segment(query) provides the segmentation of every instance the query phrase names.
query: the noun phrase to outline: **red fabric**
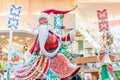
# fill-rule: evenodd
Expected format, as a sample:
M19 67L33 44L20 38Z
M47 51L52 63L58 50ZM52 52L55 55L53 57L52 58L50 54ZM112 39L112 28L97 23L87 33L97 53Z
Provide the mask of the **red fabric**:
M56 37L57 36L52 33L49 33L48 39L47 40L45 44L45 49L48 50L56 49L58 46L58 38Z
M29 51L32 55L33 53L33 52L35 49L36 43L38 39L38 34L35 40L33 45Z
M44 70L40 76L39 77L39 78L43 78L46 73L47 73L49 66L50 60L48 59L46 63L45 69Z
M80 67L74 71L70 76L63 78L59 79L62 80L69 80L69 78L73 77L79 72L80 68Z
M50 32L47 40L45 45L45 49L48 50L56 49L58 46L58 39L59 39L61 38L60 37L51 32ZM70 35L68 34L67 36L63 36L61 39L63 41L68 40L66 41L70 41Z
M73 77L79 72L80 68L79 66L78 69L77 69L68 77Z
M51 13L56 14L65 14L77 8L79 6L76 5L73 9L64 11L60 10L52 9L45 10L41 12L43 12L49 14Z
M69 80L69 78L62 78L59 80Z
M48 50L52 50L57 48L58 46L58 39L60 39L60 37L53 33L54 32L49 31L49 35L47 40L45 44L45 49ZM40 51L40 43L38 39L38 34L35 40L33 45L29 51L32 55L33 53L33 52L35 49L39 51ZM65 40L70 41L71 41L70 36L70 34L67 35L62 37L61 38L62 41L67 41Z
M57 76L61 77L62 80L65 80L76 75L79 71L80 69L81 68L74 65L69 61L67 57L59 53L56 55L56 56L51 59L50 60L50 68L52 72L53 70L53 74L54 72Z
M62 41L67 41L65 40L70 41L71 41L70 36L70 34L66 35L68 36L63 36L62 39Z
M99 27L99 31L107 31L109 29L108 18L107 13L107 9L105 9L101 11L99 10L97 10L98 23Z

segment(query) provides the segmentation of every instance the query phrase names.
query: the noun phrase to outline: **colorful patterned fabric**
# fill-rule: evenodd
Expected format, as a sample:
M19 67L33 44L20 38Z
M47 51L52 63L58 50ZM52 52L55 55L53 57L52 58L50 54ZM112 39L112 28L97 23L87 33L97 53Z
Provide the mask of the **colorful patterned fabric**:
M28 66L20 68L20 70L16 70L15 73L15 77L19 79L30 80L30 79L35 80L36 79L43 78L46 73L47 73L49 66L50 62L49 59L48 59L43 56L39 57L41 58L38 58L36 62L34 62L31 66L30 64L28 68Z
M67 57L59 53L54 57L55 58L50 59L50 68L53 73L54 71L54 75L55 74L61 78L70 77L72 77L76 75L79 71L80 67L73 65L67 58Z
M46 78L48 79L46 80L60 80L58 76L57 76L49 69L45 77Z
M18 27L18 23L20 22L18 22L20 15L21 11L21 7L14 5L13 4L10 10L8 21L8 28L13 28L17 29Z

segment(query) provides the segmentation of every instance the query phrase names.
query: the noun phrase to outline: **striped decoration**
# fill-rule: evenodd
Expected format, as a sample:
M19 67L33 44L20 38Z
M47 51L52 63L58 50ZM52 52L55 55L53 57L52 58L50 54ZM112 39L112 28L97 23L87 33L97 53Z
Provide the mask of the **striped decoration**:
M109 28L108 20L107 9L105 9L101 11L99 10L97 10L97 14L98 20L99 29L100 33L102 31L107 31Z
M39 58L38 59L35 63L32 64L34 65L30 65L32 66L27 68L23 67L24 69L21 68L21 72L19 69L19 71L15 71L15 75L16 73L15 77L19 79L29 80L32 79L33 80L34 79L43 78L46 73L47 73L49 66L50 62L49 59L48 59L43 56L42 56ZM23 70L26 69L28 70ZM26 65L26 67L27 67L27 66Z

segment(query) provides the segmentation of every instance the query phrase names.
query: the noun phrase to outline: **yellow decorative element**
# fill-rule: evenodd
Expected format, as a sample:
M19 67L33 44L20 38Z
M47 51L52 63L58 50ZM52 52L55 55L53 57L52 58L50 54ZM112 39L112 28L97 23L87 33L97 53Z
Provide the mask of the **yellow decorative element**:
M47 58L45 58L44 65L43 65L41 70L39 74L37 75L36 79L39 78L40 75L44 73L43 72L47 64L46 65L47 61Z
M4 63L2 62L0 62L0 72L4 72Z
M33 70L34 65L32 65L32 67L28 70L21 75L25 74L24 75L31 71L32 68ZM41 64L41 62L43 58L44 57L41 57L40 62ZM37 62L37 61L36 60L36 62Z
M34 71L33 73L28 76L24 78L25 80L32 77L35 73L39 70L40 66L41 65L44 58L44 55L43 58L42 56L38 65Z

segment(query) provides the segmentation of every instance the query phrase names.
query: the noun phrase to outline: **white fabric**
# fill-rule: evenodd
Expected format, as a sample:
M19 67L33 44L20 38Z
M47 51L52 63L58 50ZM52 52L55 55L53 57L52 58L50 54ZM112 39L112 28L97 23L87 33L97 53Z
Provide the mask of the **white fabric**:
M57 48L54 52L52 52L50 53L46 51L44 47L47 39L48 39L49 34L47 33L49 33L48 26L49 25L40 25L38 31L38 35L39 33L38 39L40 42L40 48L42 52L46 57L51 58L55 56L60 48L61 44L60 41Z
M49 21L49 17L50 18L48 14L44 13L40 13L38 20L40 20L42 18L47 18L48 22Z

